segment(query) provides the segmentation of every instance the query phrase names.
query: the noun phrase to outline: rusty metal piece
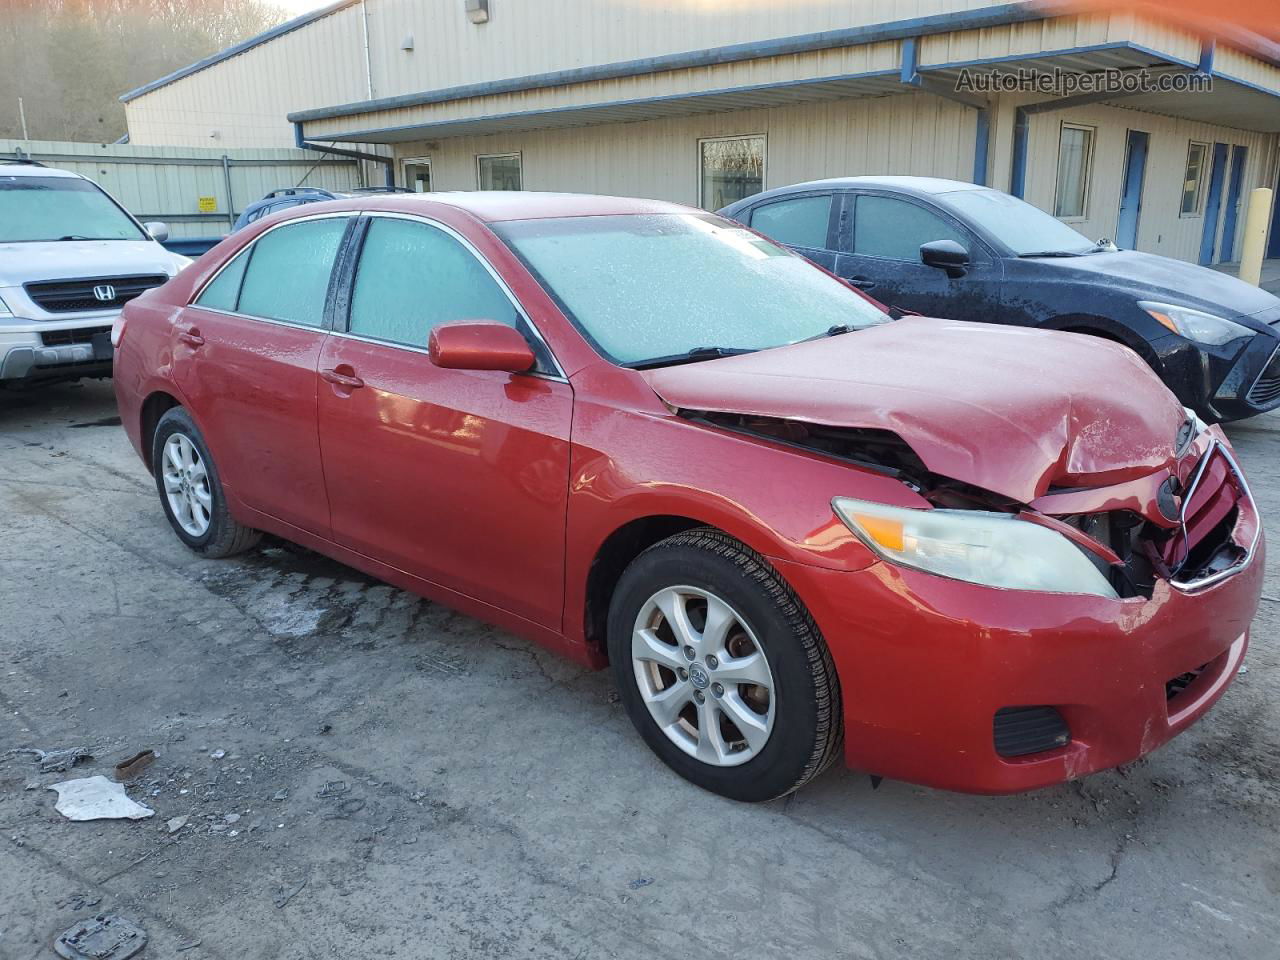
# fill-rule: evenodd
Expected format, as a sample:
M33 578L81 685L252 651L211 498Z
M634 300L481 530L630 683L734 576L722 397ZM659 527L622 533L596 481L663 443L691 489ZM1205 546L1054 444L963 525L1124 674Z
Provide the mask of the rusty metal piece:
M155 752L149 749L140 752L131 757L116 764L114 771L114 777L119 782L126 782L133 779L152 763L156 758Z

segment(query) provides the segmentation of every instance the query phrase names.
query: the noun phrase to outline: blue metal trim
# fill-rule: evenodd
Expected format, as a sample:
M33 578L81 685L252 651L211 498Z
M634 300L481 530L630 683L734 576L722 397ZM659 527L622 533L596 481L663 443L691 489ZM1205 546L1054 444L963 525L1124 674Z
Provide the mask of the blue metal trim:
M1270 89L1249 81L1224 73L1216 69L1213 75L1216 80L1225 80L1257 92L1274 97L1280 97L1280 91Z
M362 0L335 0L326 6L288 21L190 65L121 95L119 101L127 103L141 96L252 49L357 3Z
M565 114L608 108L645 105L701 99L728 94L738 94L852 80L896 77L900 73L896 67L882 70L824 78L796 80L773 84L724 88L690 94L674 94L645 98L567 106L439 121L435 123L414 123L395 126L342 132L339 136L343 141L372 143L377 141L370 138L385 134L414 130L423 130L429 134L430 128L440 126L465 127L526 117ZM303 123L295 120L294 125L300 138ZM331 135L323 138L334 142Z
M725 46L459 86L290 113L289 121L303 122L517 92L795 54L963 30L998 26L1044 19L1055 14L1051 5L1012 2L976 9Z
M983 108L976 110L975 148L973 182L978 185L987 186L987 173L990 139L990 108Z
M374 154L312 143L305 138L302 123L294 123L295 144L298 149L307 150L384 164L385 168L385 180L388 187L395 187L395 159Z
M1023 198L1025 190L1025 178L1028 154L1028 135L1029 115L1024 108L1018 107L1015 112L1015 121L1013 135L1010 192L1015 197Z
M901 65L900 81L906 85L919 86L921 82L918 71L918 38L913 36L905 38L902 42Z
M1207 38L1202 41L1200 57L1197 69L1199 73L1212 74L1216 49L1216 40L1212 38Z

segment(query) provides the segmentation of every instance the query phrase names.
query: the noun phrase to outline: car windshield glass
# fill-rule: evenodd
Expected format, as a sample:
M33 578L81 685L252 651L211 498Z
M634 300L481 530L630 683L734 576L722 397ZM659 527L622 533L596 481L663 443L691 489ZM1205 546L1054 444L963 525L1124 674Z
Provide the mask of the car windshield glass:
M86 180L68 177L6 176L0 173L0 243L90 239L95 240L146 240L146 236L100 188Z
M709 359L717 355L766 349L822 335L834 329L857 329L890 321L890 316L837 280L796 255L744 229L712 215L666 214L577 217L506 222L494 227L591 342L605 357L621 365L639 365L668 358Z
M954 191L940 194L935 198L963 219L985 230L1019 256L1041 253L1083 254L1095 251L1095 244L1083 235L1042 210L1016 197L995 190L978 189Z

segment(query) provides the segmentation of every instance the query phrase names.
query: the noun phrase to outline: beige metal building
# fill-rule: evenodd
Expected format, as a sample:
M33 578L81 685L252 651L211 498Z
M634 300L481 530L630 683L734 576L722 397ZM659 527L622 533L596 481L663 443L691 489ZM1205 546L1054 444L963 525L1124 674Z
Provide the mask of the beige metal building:
M970 0L342 0L126 95L131 143L194 146L329 146L387 157L396 181L423 190L522 189L600 192L668 199L713 208L761 189L827 176L897 173L973 180L1014 192L1096 237L1188 260L1223 262L1238 256L1242 198L1255 186L1275 185L1280 167L1280 44L1239 30L1212 38L1129 13L1081 15L1055 3ZM1096 85L1010 89L1014 79L1045 84L1056 69ZM1271 256L1280 255L1280 230L1273 230Z

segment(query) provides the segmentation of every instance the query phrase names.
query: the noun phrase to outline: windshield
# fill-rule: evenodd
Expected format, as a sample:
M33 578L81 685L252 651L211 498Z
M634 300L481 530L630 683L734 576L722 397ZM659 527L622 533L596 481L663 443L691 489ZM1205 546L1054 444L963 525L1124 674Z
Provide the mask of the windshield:
M1097 246L1083 235L1042 210L1018 198L995 190L971 189L938 194L936 199L966 220L983 228L1019 256L1042 253L1081 254L1094 252Z
M147 238L127 215L96 185L86 180L68 177L7 176L0 173L0 243L51 241L67 239L118 240L143 240Z
M856 329L890 321L890 316L839 281L794 254L723 219L709 215L667 214L576 217L495 223L494 229L529 267L581 331L605 357L621 365L637 365L711 348L732 352L765 349L823 335L835 328Z

